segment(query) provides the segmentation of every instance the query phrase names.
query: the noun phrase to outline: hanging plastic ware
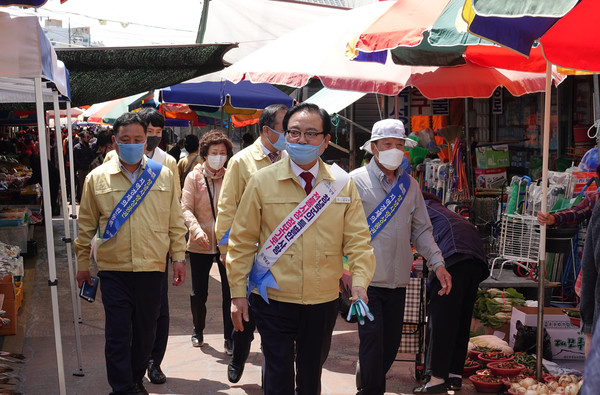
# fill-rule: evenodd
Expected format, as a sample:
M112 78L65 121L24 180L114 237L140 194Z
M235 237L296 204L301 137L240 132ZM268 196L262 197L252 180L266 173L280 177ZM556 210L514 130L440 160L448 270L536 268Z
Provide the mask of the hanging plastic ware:
M579 164L579 168L583 171L591 172L595 172L597 168L599 163L598 156L598 147L594 147L586 152Z

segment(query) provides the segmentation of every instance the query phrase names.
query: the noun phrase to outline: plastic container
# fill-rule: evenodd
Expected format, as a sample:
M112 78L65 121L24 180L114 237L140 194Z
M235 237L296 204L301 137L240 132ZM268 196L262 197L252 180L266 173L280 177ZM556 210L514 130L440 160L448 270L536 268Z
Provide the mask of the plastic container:
M492 373L497 376L515 376L522 372L525 368L525 365L515 363L516 367L514 368L502 368L497 366L505 362L492 362L487 365L489 369L491 369Z
M489 393L497 393L504 389L504 383L498 377L494 376L487 376L473 375L468 378L473 384L476 390L480 392ZM491 380L497 379L499 382L489 382L483 380Z

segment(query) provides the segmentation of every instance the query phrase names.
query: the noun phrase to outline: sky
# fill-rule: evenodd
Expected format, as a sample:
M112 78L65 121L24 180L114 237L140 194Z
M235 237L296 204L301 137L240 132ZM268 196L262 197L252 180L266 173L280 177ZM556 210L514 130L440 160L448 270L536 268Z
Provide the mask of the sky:
M35 14L40 17L63 20L63 27L86 27L91 27L91 42L101 42L106 46L124 46L183 44L190 44L195 43L202 7L202 0L178 0L174 1L156 0L103 0L99 1L79 0L68 0L65 4L60 4L60 0L48 0L45 5L37 9L28 9L24 10L13 7L8 7L11 13L30 14ZM41 25L45 26L42 18ZM100 23L106 21L104 25Z

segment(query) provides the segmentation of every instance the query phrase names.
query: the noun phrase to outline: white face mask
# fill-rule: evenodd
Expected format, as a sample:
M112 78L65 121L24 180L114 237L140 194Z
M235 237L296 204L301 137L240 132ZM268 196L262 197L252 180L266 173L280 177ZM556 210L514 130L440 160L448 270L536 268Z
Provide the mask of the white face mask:
M216 171L220 170L224 165L227 159L227 155L208 155L207 158L207 163L210 168Z
M380 164L384 167L389 170L395 170L399 167L402 162L404 156L404 152L396 148L394 148L384 151L378 151L378 160Z

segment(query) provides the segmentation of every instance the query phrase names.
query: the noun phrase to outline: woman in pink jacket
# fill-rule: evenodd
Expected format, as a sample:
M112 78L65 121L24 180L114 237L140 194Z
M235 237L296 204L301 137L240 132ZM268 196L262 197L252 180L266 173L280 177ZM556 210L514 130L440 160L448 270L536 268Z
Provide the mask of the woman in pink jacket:
M203 136L200 141L199 155L204 159L204 163L196 165L186 178L183 186L181 204L186 225L189 230L189 235L187 249L190 254L192 285L192 291L190 298L194 329L191 339L193 347L200 347L204 344L203 339L203 331L205 327L206 309L206 303L208 294L209 272L215 260L218 265L221 280L222 298L222 309L224 326L225 352L230 356L232 352L232 339L233 327L230 314L230 292L226 274L224 256L220 255L214 230L218 199L225 171L224 164L232 155L232 143L228 137L219 131L213 130Z

